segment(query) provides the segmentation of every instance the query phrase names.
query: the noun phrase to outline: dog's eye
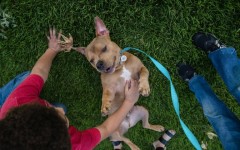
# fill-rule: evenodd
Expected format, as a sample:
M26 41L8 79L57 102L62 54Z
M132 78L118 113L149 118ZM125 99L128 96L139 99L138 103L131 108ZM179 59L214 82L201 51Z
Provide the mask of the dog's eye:
M91 58L90 63L94 63L94 59L92 59Z
M107 51L107 47L105 46L102 50L102 52L106 52Z

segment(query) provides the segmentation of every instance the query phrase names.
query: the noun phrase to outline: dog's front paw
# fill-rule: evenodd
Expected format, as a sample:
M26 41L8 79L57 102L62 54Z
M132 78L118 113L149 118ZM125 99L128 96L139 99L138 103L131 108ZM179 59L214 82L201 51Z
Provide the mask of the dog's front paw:
M149 96L150 92L150 89L148 81L140 81L139 84L139 92L141 95L147 97L145 96Z
M111 108L111 103L112 102L108 101L103 104L102 105L101 110L102 116L104 116L108 115L109 111Z

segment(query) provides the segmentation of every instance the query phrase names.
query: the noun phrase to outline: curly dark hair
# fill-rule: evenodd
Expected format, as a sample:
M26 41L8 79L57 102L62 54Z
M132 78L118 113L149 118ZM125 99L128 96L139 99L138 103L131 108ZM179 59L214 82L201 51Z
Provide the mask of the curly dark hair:
M14 108L10 110L4 119L0 121L0 149L3 150L71 150L70 138L66 124L67 123L63 120L55 109L50 107L45 107L38 104L27 104L19 107Z

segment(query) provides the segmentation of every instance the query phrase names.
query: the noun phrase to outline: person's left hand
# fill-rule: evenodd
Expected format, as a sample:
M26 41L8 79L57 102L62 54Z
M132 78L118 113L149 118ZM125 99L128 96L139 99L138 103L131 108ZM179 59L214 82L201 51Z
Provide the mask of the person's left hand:
M48 40L48 48L57 52L60 52L61 50L60 37L61 39L61 33L60 31L56 37L56 32L55 28L52 29L51 27L49 30L49 36L47 36Z

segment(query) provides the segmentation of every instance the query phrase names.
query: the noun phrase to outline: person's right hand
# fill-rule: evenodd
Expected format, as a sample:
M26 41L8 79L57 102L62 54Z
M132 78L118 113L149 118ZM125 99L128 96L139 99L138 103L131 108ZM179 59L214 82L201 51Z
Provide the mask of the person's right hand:
M60 52L61 50L60 37L61 39L61 32L57 33L56 32L55 28L52 29L51 27L49 30L49 36L47 36L48 40L48 48L57 52Z
M130 102L136 103L139 97L138 82L135 80L130 80L126 82L125 87L125 100L129 101Z

